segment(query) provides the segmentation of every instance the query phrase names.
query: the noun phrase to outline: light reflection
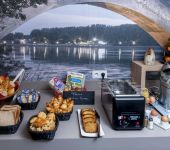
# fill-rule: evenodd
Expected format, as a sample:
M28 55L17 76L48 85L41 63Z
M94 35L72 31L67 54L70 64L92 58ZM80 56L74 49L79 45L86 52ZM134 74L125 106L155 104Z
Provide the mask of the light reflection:
M12 51L14 60L16 59L16 57L15 50Z
M4 49L4 52L6 52L7 48L5 45L3 49Z
M96 61L97 59L100 60L105 59L107 54L107 50L104 48L95 49L89 48L80 47L79 49L78 47L77 51L74 47L73 52L74 57L78 57L78 59L84 58L86 57L90 59L91 60ZM77 53L78 51L78 55ZM71 53L71 50L70 51Z
M21 54L23 55L23 59L26 60L26 47L21 47Z
M123 50L120 46L117 50L117 52L113 47L110 51L106 48L79 47L69 47L71 48L65 47L64 48L58 47L52 48L52 49L46 46L42 49L42 47L38 47L34 46L32 48L26 47L22 46L24 47L20 47L20 51L19 52L20 56L22 56L23 60L28 59L41 59L54 61L57 57L59 61L61 58L58 57L68 58L72 60L76 59L83 62L86 61L93 62L104 61L113 57L111 57L113 54L114 60L121 62L120 61L124 58L123 51ZM129 60L132 60L132 62L135 58L136 52L134 48L130 49L132 50L127 50L125 56L128 56ZM12 54L12 57L16 59L18 59L18 51L15 50L15 54L13 50Z
M45 47L44 52L44 59L46 59L47 51L47 47Z
M118 54L119 52L119 60L120 62L121 58L122 51L120 47Z
M96 53L94 48L93 53L93 60L95 63L96 57Z
M29 52L29 56L31 56L31 50L29 46L28 50Z
M56 54L58 58L58 47L56 47Z
M91 61L92 55L92 51L91 46L89 50L90 52L89 53L90 59Z
M103 48L99 48L98 51L98 59L101 60L105 58L106 50Z
M133 47L132 54L132 62L134 60L135 52L134 48ZM132 45L135 46L136 45L136 41L132 41Z
M70 55L70 47L67 48L68 56Z
M77 48L74 48L73 51L73 55L76 56L77 50Z
M81 56L81 48L78 48L78 57L80 60Z
M133 48L132 53L132 62L134 60L135 54L135 50Z
M34 45L33 49L34 59L35 59L36 47Z

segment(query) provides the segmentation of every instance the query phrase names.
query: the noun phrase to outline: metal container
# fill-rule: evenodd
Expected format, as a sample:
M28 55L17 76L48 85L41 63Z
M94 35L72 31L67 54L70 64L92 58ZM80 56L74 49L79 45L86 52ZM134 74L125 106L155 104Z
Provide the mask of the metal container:
M165 109L170 110L170 62L166 62L168 63L165 63L161 70L160 85L160 95L159 102Z
M135 89L136 88L132 87L128 81L122 80L109 80L111 81L106 81L108 86L109 86L110 90L112 91L114 96L118 97L127 96L125 97L130 96L134 96L138 95L138 94Z

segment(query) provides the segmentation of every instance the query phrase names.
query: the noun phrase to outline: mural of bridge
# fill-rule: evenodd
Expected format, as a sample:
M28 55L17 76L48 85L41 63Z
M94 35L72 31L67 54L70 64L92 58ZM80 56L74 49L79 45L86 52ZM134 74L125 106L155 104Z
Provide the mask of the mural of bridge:
M34 17L42 13L55 8L67 5L74 4L86 4L93 5L111 10L124 16L138 24L138 25L148 33L163 47L170 43L170 18L169 14L170 10L170 3L169 1L161 0L151 0L153 1L147 0L98 0L48 0L48 4L46 5L41 5L37 8L32 8L32 7L24 9L23 12L26 14L27 18L25 21L21 21L13 18L8 18L8 17L3 20L4 29L0 29L0 39L1 39L6 35L14 30L25 22ZM2 25L1 21L0 25Z

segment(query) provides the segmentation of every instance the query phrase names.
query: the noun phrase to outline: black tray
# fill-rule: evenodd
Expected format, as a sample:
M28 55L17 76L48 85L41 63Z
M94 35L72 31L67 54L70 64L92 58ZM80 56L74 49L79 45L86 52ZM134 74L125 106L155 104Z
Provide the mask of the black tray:
M53 140L55 136L55 134L57 130L59 125L59 121L57 115L56 118L56 126L54 130L46 131L32 131L30 128L30 121L32 118L38 116L36 115L34 116L32 116L29 120L27 126L28 131L31 136L33 140Z
M24 115L24 114L21 110L20 115L20 117L18 123L16 125L6 126L0 126L0 134L12 134L16 133L16 132L18 129L23 119Z
M20 105L22 110L32 110L36 109L38 104L40 100L40 94L37 102L27 103L20 103L17 99L16 97L16 104Z
M60 121L68 121L70 118L73 111L73 108L70 112L66 113L58 113L56 114L57 116Z

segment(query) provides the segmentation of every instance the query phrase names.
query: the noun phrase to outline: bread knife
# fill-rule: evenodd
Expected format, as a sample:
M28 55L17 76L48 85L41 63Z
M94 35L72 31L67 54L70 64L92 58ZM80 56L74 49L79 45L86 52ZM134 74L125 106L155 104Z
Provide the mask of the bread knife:
M99 139L100 135L100 117L97 111L95 110L96 115L98 123L97 124L97 136Z

